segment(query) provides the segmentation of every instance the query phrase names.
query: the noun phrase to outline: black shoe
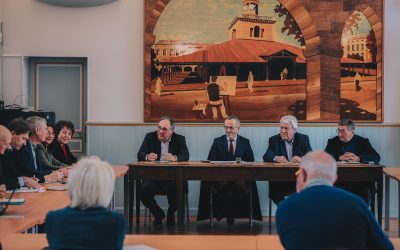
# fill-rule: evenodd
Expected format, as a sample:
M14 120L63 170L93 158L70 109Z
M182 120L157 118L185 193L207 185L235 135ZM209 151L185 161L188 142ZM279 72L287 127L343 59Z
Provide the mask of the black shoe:
M153 221L153 226L158 227L160 227L162 225L162 221L165 217L165 214L161 209L162 213L160 213L157 217L156 215Z
M156 227L161 227L162 225L162 219L154 219L153 222L153 226Z
M175 224L175 216L168 216L167 219L167 226L174 226Z
M167 225L170 226L174 226L175 224L175 212L172 212L172 210L168 209L167 216Z
M230 216L228 216L227 219L227 224L228 226L232 226L234 223L234 218Z

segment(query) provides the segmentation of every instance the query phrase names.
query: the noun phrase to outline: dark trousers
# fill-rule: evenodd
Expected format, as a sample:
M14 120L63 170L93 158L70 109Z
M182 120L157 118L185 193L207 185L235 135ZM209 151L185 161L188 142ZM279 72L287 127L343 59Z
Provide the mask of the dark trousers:
M246 182L242 181L225 181L223 182L217 182L213 184L214 189L215 193L216 206L222 208L223 211L219 211L227 217L234 218L235 210L237 205L243 198L245 196L249 193L249 186ZM217 216L217 218L222 216Z
M175 215L174 214L177 209L176 185L174 181L145 181L142 185L140 192L140 198L143 204L148 208L155 218L155 219L160 220L164 218L165 214L163 210L158 205L154 198L158 194L166 194L169 206L168 211L169 216Z
M296 182L292 181L270 181L269 184L269 197L277 206L283 199L284 201L285 196L289 195L295 192L296 192Z

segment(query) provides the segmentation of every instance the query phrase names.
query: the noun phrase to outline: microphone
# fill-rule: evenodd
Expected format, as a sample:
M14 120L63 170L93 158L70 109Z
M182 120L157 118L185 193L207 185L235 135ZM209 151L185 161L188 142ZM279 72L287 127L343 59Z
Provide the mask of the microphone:
M14 188L9 198L7 203L4 208L2 207L0 207L0 216L4 215L10 203L13 196L14 195L17 188L18 187L14 187Z

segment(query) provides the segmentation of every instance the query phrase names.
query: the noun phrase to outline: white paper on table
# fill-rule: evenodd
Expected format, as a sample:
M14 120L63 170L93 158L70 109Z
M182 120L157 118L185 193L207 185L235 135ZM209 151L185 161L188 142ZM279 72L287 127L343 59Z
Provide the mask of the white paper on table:
M145 245L131 245L129 246L125 246L124 245L123 250L156 250L158 249Z

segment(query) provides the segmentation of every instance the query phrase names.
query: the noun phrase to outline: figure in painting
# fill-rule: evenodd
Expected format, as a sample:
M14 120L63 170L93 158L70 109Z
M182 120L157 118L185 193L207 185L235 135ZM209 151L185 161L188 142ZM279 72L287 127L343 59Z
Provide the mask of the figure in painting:
M247 82L249 91L251 92L249 93L253 93L254 92L253 88L254 80L254 74L253 76L252 71L249 71Z
M354 78L355 87L356 91L360 91L361 90L360 83L361 79L361 75L357 72Z
M211 78L211 82L209 83L207 87L207 91L209 99L209 104L208 106L212 108L212 113L214 121L216 118L217 120L218 114L218 107L220 111L223 119L225 119L227 116L224 103L222 99L220 97L220 91L219 86L216 82L217 80L217 76L212 76Z
M281 80L288 79L288 69L286 67L282 70L281 75Z
M161 91L162 81L159 76L158 78L157 76L156 82L155 93L159 96L161 95Z

